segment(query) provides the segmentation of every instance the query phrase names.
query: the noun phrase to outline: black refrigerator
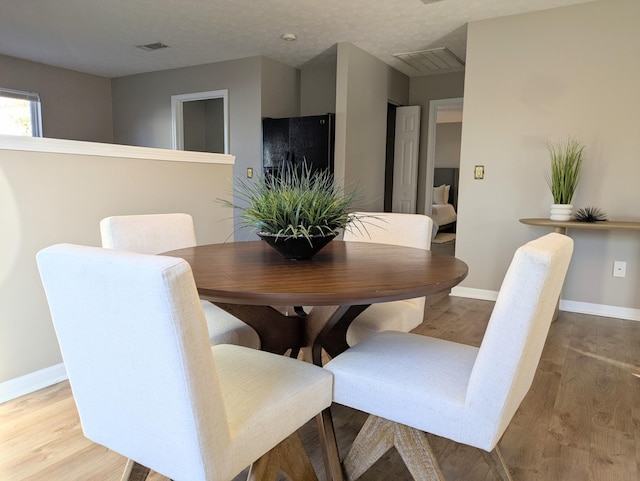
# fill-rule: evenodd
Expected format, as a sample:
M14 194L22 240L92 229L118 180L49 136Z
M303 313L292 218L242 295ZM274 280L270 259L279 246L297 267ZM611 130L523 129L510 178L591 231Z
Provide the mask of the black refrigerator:
M264 118L262 123L263 131L263 170L265 176L277 175L287 163L290 167L299 168L305 163L314 171L319 170L328 170L332 173L334 166L335 114L330 113L325 115L282 118Z

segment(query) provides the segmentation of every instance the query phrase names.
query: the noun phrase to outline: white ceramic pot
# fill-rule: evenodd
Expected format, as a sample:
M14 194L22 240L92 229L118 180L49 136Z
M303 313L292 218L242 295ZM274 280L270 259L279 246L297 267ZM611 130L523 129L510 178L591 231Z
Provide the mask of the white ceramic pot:
M550 220L561 221L567 221L571 220L573 208L572 204L552 204L550 211Z

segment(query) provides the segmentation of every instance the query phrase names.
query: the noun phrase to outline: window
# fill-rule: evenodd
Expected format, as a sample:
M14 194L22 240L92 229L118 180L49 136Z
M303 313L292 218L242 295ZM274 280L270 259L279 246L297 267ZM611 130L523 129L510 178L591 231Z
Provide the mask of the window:
M42 128L40 102L39 94L35 93L0 88L0 134L27 136L42 137Z

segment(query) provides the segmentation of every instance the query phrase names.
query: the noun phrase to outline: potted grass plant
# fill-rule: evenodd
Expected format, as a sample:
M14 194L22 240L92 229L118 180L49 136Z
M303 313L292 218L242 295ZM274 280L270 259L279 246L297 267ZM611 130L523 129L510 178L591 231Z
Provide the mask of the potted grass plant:
M571 137L564 142L554 144L551 143L547 144L551 162L550 168L545 174L546 180L551 192L553 199L550 216L550 220L567 221L571 219L573 207L571 203L579 181L583 159L584 145Z
M282 169L280 173L275 175L264 175L253 180L241 179L236 188L236 193L241 205L233 205L227 201L221 201L239 210L243 227L249 227L262 239L288 259L309 259L336 236L340 229L344 229L350 223L358 220L350 211L357 197L357 190L347 193L335 184L333 175L328 170L313 170L304 163L296 168L291 166Z

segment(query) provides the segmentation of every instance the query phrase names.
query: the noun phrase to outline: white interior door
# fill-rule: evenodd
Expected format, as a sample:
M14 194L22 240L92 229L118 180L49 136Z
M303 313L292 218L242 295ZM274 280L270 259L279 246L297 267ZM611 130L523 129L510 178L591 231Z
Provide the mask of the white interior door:
M392 212L416 213L418 178L418 166L421 106L408 106L396 108L396 121L394 155L393 189L392 200Z

